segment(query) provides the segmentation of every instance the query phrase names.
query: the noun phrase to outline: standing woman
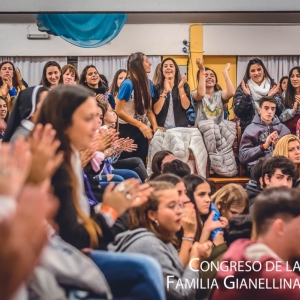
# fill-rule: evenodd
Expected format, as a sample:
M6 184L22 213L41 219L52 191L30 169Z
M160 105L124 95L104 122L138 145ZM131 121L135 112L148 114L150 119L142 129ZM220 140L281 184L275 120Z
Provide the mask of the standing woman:
M281 98L279 94L279 84L276 84L269 74L265 66L261 60L257 58L254 58L248 62L248 63L244 78L235 93L233 107L234 105L234 112L237 117L240 118L240 125L243 130L252 122L253 118L258 112L259 105L259 101L263 96L267 96L272 97L276 100L277 104L276 109L276 115L279 117L284 110L284 106Z
M110 104L114 109L115 105L115 101L112 96L108 93L107 92L107 87L104 82L103 82L97 69L94 65L87 65L83 70L80 76L79 83L86 87L94 92L96 100L98 101L105 100L109 101Z
M296 127L297 123L300 118L300 106L299 108L300 100L300 67L295 67L290 70L288 80L287 87L284 99L284 105L286 109L280 116L280 121L284 123L290 130L292 134L296 135Z
M222 90L218 83L218 79L216 73L212 69L204 67L202 58L198 58L196 61L199 69L197 73L197 78L198 82L197 89L192 94L193 101L194 101L196 117L195 121L195 125L197 125L199 121L208 119L213 120L217 123L225 119L223 106L228 103L229 99L234 95L235 91L234 87L230 78L228 72L230 68L230 64L228 63L225 68L222 72L226 83L226 91Z
M190 124L187 115L187 111L190 106L191 102L190 95L190 89L185 76L181 79L179 68L177 64L173 58L167 58L162 61L161 66L161 77L159 83L155 87L155 97L153 100L153 110L156 116L156 120L158 125L163 127L167 129L178 127L186 127Z
M127 74L127 70L123 69L119 69L115 74L109 91L114 98L116 102L116 98L119 92L120 87L122 83L126 78Z
M134 153L122 153L121 158L128 158L134 156L140 157L146 165L146 159L148 152L148 140L152 138L154 132L163 128L158 127L155 116L152 110L152 98L154 95L154 90L152 82L148 79L147 74L151 72L151 64L146 55L140 52L130 55L127 63L128 77L121 85L116 103L116 111L119 116L120 130L120 138L126 138L128 137L134 140L134 143L138 145L138 150ZM152 126L152 130L147 124L149 119Z
M61 72L61 68L59 64L55 61L48 61L45 65L43 69L42 77L40 83L40 85L42 85L51 89L58 85L59 84L63 83L63 80Z
M8 107L8 111L11 111L13 105L13 101L18 94L21 90L25 89L25 87L20 80L16 71L15 67L13 63L8 61L5 61L0 64L0 96L1 96L7 100Z

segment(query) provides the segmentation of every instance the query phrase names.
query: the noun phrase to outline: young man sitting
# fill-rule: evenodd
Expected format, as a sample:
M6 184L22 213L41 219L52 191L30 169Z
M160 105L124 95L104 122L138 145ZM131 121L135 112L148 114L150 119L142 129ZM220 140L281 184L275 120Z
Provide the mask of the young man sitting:
M256 242L249 239L239 239L232 243L230 247L223 257L221 262L222 266L218 272L216 278L218 286L214 290L210 299L215 300L220 299L224 300L239 299L266 299L279 300L284 299L295 300L300 298L300 277L292 270L296 271L300 268L299 264L295 264L293 268L289 263L290 259L300 257L300 249L299 245L300 235L300 189L290 189L286 187L266 188L256 199L253 217L253 225Z
M253 208L252 206L255 202L255 198L263 189L267 188L284 186L290 188L291 188L296 181L298 173L296 167L292 161L286 157L282 156L277 156L275 157L271 157L261 158L253 168L253 175L255 172L256 177L255 182L257 182L256 191L256 195L251 199L250 204L250 211L252 215ZM260 167L260 175L258 169ZM247 192L247 186L246 190Z
M273 149L279 139L283 136L290 133L290 131L285 125L281 124L279 118L275 115L276 109L276 100L271 97L265 97L261 98L259 102L259 108L258 110L259 114L254 117L252 122L245 130L241 138L239 154L239 159L242 164L247 164L249 172L258 159L265 156L271 156L273 152Z

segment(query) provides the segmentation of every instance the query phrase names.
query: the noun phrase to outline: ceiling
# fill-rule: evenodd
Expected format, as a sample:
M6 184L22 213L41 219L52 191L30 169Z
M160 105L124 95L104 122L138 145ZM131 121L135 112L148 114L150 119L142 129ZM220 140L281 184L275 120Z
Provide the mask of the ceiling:
M296 12L280 13L276 12L258 13L259 12L251 13L228 13L223 13L131 13L127 14L128 18L127 24L163 24L186 23L228 24L235 24L239 23L246 24L278 24L300 24L300 13ZM13 24L22 23L35 23L36 21L34 14L0 14L0 23L9 23Z

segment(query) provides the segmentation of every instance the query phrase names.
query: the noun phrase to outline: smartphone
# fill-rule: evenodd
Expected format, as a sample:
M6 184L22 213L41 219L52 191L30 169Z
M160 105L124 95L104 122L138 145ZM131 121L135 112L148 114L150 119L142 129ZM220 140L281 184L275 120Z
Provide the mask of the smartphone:
M214 213L213 221L218 221L220 219L221 215L219 211L217 209L214 203L212 201L211 203L211 212L215 212ZM214 230L213 230L211 234L211 237L212 241L213 241L215 237L218 232L223 231L223 229L222 228L218 228Z

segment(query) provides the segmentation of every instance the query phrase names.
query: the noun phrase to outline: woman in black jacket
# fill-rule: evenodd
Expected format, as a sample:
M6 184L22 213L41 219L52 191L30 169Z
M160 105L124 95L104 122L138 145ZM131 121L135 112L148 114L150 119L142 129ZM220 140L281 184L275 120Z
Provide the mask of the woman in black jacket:
M88 200L84 194L84 188L82 168L79 152L89 147L93 140L97 128L96 103L92 92L81 86L66 86L60 86L50 91L42 106L38 117L37 122L43 125L51 124L56 133L56 137L57 141L60 145L59 150L64 152L64 162L56 172L52 178L52 184L54 188L54 192L59 200L60 205L56 220L59 227L59 234L64 240L79 249L88 248L98 249L105 248L106 244L113 240L113 236L110 229L116 219L120 215L131 206L136 204L140 206L147 198L150 192L142 188L146 186L140 185L138 180L129 180L114 188L110 185L104 193L102 204L96 205L91 213Z
M153 110L156 116L157 125L169 129L179 127L186 127L190 124L187 115L187 111L190 107L191 103L190 94L190 88L186 80L186 76L181 77L178 65L173 58L165 58L161 64L161 78L159 83L155 87L155 96L153 100Z
M284 106L281 98L278 92L280 85L275 83L269 74L265 66L261 60L257 58L254 58L248 62L248 63L244 78L239 86L236 91L234 98L234 112L237 117L240 118L240 125L243 131L252 121L258 110L258 103L261 97L266 96L272 97L276 100L277 104L276 109L276 115L279 117L284 110Z

